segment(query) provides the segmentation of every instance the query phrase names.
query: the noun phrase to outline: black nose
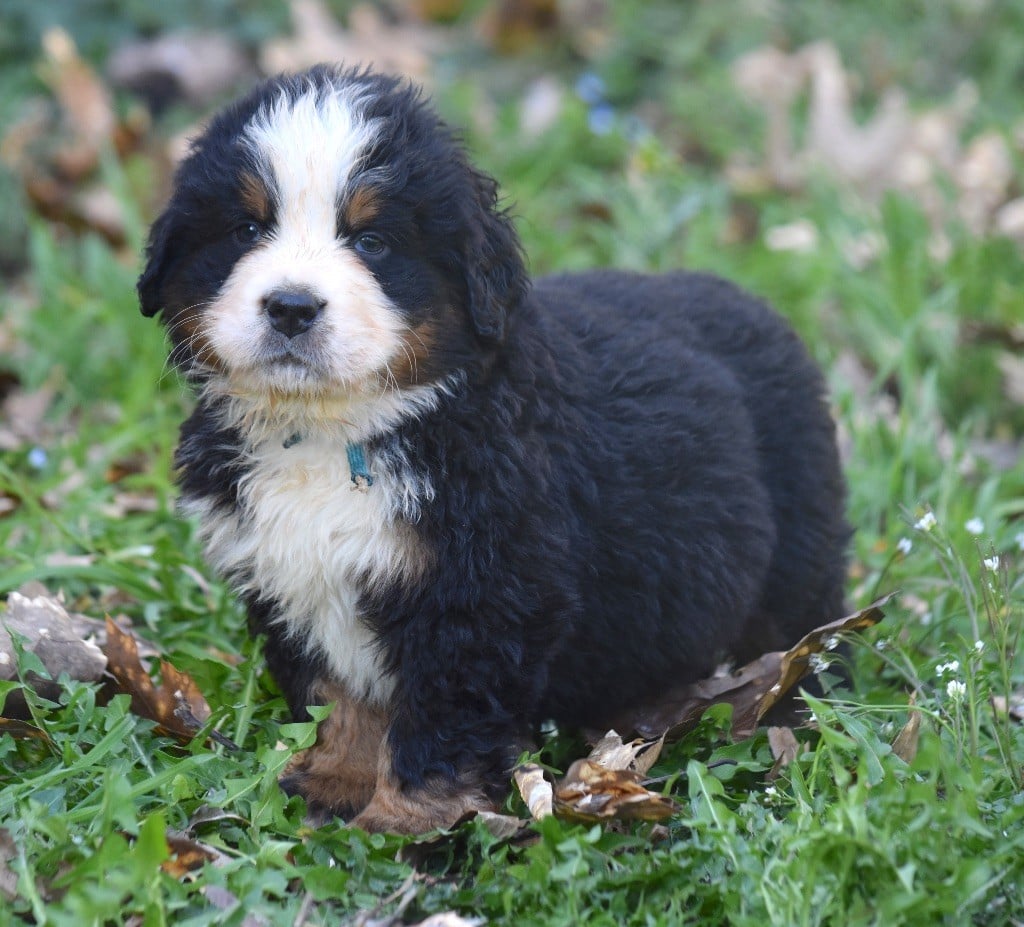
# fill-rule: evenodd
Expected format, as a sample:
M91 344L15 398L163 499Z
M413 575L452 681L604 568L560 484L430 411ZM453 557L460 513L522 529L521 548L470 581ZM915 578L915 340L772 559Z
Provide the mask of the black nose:
M283 288L272 291L263 298L263 304L272 327L289 338L293 338L309 329L326 304L326 300L320 298L312 292L303 288Z

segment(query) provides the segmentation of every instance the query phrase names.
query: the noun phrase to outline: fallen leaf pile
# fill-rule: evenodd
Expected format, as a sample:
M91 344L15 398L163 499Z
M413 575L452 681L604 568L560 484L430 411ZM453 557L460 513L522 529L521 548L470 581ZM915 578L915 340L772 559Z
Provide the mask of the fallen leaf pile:
M210 707L192 679L165 660L160 661L160 685L155 684L143 660L157 655L156 648L138 640L109 615L103 622L78 614L69 613L61 599L35 589L31 594L11 593L0 619L0 680L20 680L46 699L56 700L61 688L60 677L87 682L102 682L110 693L130 694L133 713L156 722L158 731L188 742L199 732L210 717ZM14 721L29 721L23 694L14 689L3 706L3 716ZM29 669L19 678L19 662L27 653L35 657L46 675ZM235 746L214 730L209 736L224 746ZM23 732L31 736L30 727Z
M642 783L659 756L665 738L650 741L636 740L626 745L615 731L609 731L595 746L588 757L577 760L570 766L565 776L554 788L552 811L565 819L592 822L613 819L659 821L668 818L678 810L678 805L670 797L648 790Z
M1024 199L1014 187L1015 157L1008 134L991 130L981 133L964 145L960 137L979 100L975 87L964 82L945 106L915 114L902 90L890 87L868 119L859 122L853 115L853 80L834 45L823 40L789 53L767 45L738 58L733 69L734 83L747 99L763 109L767 123L765 163L757 167L736 163L730 171L734 185L740 188L771 186L793 191L802 190L816 170L822 170L852 185L860 195L872 200L888 190L909 194L922 206L938 230L949 216L949 198L944 187L953 181L953 212L975 235L995 231L1024 243ZM807 103L807 128L801 143L795 139L796 112Z
M750 737L764 717L813 669L813 656L833 649L841 635L860 632L883 620L883 607L893 596L885 596L866 608L811 631L789 650L765 654L746 666L670 691L659 702L621 716L622 729L637 737L625 743L615 729L598 738L589 756L573 761L564 777L553 782L536 763L523 763L513 773L515 785L533 820L540 820L551 815L586 822L618 821L661 821L675 814L679 807L672 798L650 789L647 775L659 756L663 745L692 729L711 705L726 703L733 706L732 737L738 740ZM799 743L789 727L769 727L768 741L775 762L767 778L772 780L799 755ZM528 821L507 815L490 814L477 816L493 835L505 840L523 834ZM911 721L897 742L903 759L911 760L910 744L916 744L918 713L912 711Z
M722 673L668 692L654 704L620 715L612 723L616 730L630 732L647 739L653 739L666 735L671 739L680 736L693 728L712 704L727 703L733 706L732 735L736 740L751 736L761 720L804 677L812 671L812 655L826 652L834 647L839 635L864 630L878 623L883 617L883 607L893 596L885 596L864 609L813 630L787 651L767 653L743 667Z
M421 83L429 82L434 58L445 46L444 31L412 18L388 21L378 8L368 3L359 3L350 10L346 27L341 26L321 0L292 0L290 5L294 31L290 37L269 42L260 54L261 69L268 74L298 70L323 62L343 62L347 65L371 66L382 71L406 75Z
M98 176L102 157L110 150L121 157L138 148L149 124L143 110L135 109L125 120L117 117L111 91L90 65L81 58L69 34L56 27L44 34L42 75L52 96L34 100L31 107L5 132L0 143L0 159L20 179L30 202L43 217L60 222L74 230L91 229L117 247L126 241L124 211L115 194Z
M860 631L880 621L887 596L865 609L812 631L788 651L769 653L739 669L668 692L659 702L622 716L622 730L641 736L627 743L613 730L598 740L588 756L575 761L561 780L551 784L540 767L530 764L515 770L515 782L533 820L555 815L581 821L635 820L660 821L677 811L675 800L647 788L646 777L666 740L677 737L694 726L709 706L724 702L733 706L732 736L739 739L751 736L760 721L811 669L811 655L831 649L839 634ZM87 682L104 682L114 691L130 694L132 711L156 722L158 730L186 741L198 734L210 717L210 707L192 679L165 660L160 663L160 684L155 684L143 659L157 655L155 649L139 640L108 616L104 622L69 612L61 599L36 588L27 593L11 593L0 621L0 679L20 680L47 698L56 699L62 675ZM788 729L773 728L768 737L776 763L771 776L797 755L797 743ZM495 833L507 837L522 829L526 822L503 815L490 815L485 823ZM9 695L3 713L17 723L31 720L17 689ZM18 663L31 653L43 671L19 674ZM32 726L5 726L6 732L32 736ZM208 736L226 747L235 746L215 731ZM916 743L916 731L908 731L903 740Z
M116 49L109 58L105 76L82 57L69 33L56 26L43 33L41 72L48 94L31 99L12 123L0 133L0 160L19 181L37 214L74 232L93 231L117 248L128 245L125 208L102 171L104 157L143 158L151 162L145 173L158 181L143 193L153 199L144 207L151 212L164 200L175 164L186 154L195 127L166 140L153 130L153 118L172 103L182 102L195 108L197 120L220 99L251 84L258 74L294 71L323 61L375 67L429 84L434 62L450 41L448 29L432 23L426 16L443 14L426 2L384 15L376 5L360 2L349 11L343 27L321 0L291 0L292 35L266 43L253 61L237 41L225 33L183 30L142 41L132 41ZM132 91L140 101L120 109L115 104L114 88Z

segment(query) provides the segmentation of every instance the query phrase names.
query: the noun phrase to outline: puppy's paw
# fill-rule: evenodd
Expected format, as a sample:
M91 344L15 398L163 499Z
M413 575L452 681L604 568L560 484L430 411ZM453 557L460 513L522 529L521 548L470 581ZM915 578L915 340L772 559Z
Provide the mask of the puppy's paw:
M432 830L451 828L471 812L496 811L496 805L486 797L483 789L449 781L437 781L418 788L405 788L390 782L380 783L369 804L350 821L350 825L367 831L401 834L421 834Z
M319 780L314 780L304 772L290 767L278 779L279 786L289 796L300 796L305 800L307 808L305 822L308 826L318 828L330 823L336 819L347 821L353 818L367 803L369 797L363 796L346 795L345 785L336 780L329 783Z
M314 826L322 826L336 817L348 820L363 809L370 801L374 793L387 719L383 710L351 698L342 686L320 680L315 687L316 695L325 702L334 702L334 709L320 725L315 745L295 755L278 781L281 787L288 795L301 795L307 802L307 821Z

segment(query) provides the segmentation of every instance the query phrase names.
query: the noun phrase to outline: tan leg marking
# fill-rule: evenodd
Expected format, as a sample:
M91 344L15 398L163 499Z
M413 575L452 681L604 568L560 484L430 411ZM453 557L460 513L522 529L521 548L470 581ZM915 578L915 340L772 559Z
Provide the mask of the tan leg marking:
M464 778L456 781L432 780L417 788L403 788L392 773L390 751L385 743L381 751L376 787L370 802L350 823L367 831L406 834L420 834L434 829L450 827L470 811L496 811L496 805L488 799L481 783Z
M369 803L375 787L380 755L386 732L388 719L385 709L367 704L352 698L344 687L330 682L321 682L316 688L319 699L325 703L336 702L333 712L319 725L316 744L295 757L286 769L281 781L286 791L301 794L310 806L310 816L322 824L335 814L346 816L356 813Z

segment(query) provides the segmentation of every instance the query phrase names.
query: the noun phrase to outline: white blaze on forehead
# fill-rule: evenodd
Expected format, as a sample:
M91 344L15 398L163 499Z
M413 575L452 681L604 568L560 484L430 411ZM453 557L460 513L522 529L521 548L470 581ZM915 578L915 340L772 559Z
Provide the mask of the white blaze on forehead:
M333 238L336 226L336 210L339 194L344 188L361 156L373 141L379 128L379 121L366 119L362 112L363 98L355 87L323 91L312 87L300 97L290 97L285 92L259 111L245 129L244 136L262 169L268 172L267 183L276 193L280 211L278 223L280 232L300 219L307 232L329 232Z

